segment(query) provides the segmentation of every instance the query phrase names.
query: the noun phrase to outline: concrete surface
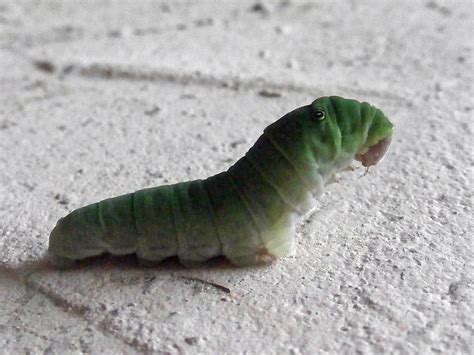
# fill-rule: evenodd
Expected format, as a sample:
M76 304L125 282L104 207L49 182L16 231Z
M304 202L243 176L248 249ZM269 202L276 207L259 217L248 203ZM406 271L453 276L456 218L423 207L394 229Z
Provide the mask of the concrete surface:
M2 353L51 354L81 353L234 354L380 354L468 354L473 352L472 147L473 74L472 59L473 2L406 2L222 2L28 1L1 1L0 6L0 234L0 348ZM132 258L99 258L70 271L58 272L44 262L49 232L59 217L84 204L145 187L208 176L226 168L251 146L264 127L285 113L319 96L331 94L366 100L382 108L396 124L396 134L388 158L362 179L362 170L346 174L319 199L317 208L297 229L295 254L268 267L236 269L218 262L199 269L184 269L172 261L156 268L141 269ZM263 89L276 95L271 97L259 94Z

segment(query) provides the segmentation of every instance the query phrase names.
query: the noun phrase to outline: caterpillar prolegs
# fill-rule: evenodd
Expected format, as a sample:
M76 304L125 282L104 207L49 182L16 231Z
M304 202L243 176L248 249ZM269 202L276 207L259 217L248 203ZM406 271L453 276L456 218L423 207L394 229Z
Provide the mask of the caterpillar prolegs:
M348 167L355 158L367 167L377 164L382 159L390 144L393 126L381 111L367 103L333 96L319 98L309 105L294 110L266 128L252 148L239 160L226 171L206 179L150 188L99 202L77 209L58 221L50 236L49 251L52 262L59 267L69 267L77 260L106 253L117 255L135 254L143 262L159 262L171 256L177 256L183 264L203 262L212 257L223 255L236 265L243 266L269 262L290 253L296 219L310 209L313 196L322 192L325 184L335 173Z

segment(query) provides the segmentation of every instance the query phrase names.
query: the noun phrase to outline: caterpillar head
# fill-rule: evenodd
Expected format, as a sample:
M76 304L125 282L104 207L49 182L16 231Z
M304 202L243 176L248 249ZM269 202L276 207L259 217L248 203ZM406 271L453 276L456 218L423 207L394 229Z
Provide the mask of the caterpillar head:
M333 160L339 159L344 160L346 156L361 162L363 166L368 167L375 165L382 159L389 148L394 127L381 110L367 103L335 96L331 97L323 97L316 100L309 106L308 114L313 122L314 142L319 145L318 150L325 155L326 159Z

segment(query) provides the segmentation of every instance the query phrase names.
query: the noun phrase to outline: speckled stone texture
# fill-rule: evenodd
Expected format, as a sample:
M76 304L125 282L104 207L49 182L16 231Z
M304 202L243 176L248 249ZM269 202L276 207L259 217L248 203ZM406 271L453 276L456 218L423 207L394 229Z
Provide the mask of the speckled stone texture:
M472 144L473 80L472 35L474 6L472 2L400 1L254 2L1 1L0 6L0 353L53 354L83 353L230 354L469 354L473 352ZM70 271L56 271L44 260L49 233L58 218L87 203L146 187L209 176L224 169L245 153L266 126L285 113L320 96L334 94L368 101L383 109L397 126L389 156L362 178L363 169L344 174L318 199L317 208L298 226L294 254L267 267L237 269L219 261L197 269L185 269L172 260L156 268L141 268L133 258L96 258Z

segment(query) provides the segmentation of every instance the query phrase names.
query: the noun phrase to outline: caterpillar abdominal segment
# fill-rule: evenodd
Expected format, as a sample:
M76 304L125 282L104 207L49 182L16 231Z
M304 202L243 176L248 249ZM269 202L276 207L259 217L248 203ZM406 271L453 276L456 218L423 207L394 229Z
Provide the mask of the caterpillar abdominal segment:
M394 127L381 111L367 103L333 96L319 98L309 105L296 109L269 126L246 154L226 171L206 179L150 188L98 202L75 210L65 217L60 219L51 233L49 243L49 254L56 267L68 267L78 260L106 253L117 255L134 254L145 263L155 263L176 255L183 264L199 263L222 254L236 265L243 266L270 262L289 253L292 247L295 222L311 208L314 195L319 195L337 172L347 170L354 158L367 167L378 164L388 149Z

